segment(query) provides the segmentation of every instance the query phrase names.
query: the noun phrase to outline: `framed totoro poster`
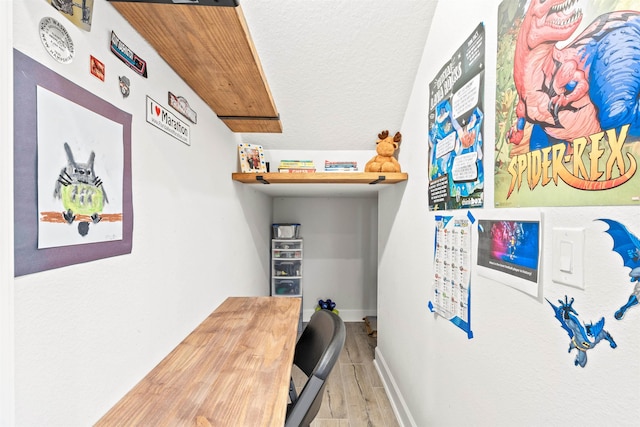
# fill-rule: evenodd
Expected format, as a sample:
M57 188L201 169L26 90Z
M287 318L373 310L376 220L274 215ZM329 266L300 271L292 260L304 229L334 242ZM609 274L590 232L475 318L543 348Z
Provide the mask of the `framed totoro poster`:
M14 49L14 193L15 275L18 276L131 252L133 219L131 183L131 115L119 109Z

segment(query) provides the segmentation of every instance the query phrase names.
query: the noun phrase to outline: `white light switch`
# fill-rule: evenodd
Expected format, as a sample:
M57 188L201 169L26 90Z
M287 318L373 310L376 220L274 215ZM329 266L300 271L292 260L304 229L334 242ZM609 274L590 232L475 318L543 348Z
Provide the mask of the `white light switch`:
M572 250L573 246L571 242L564 240L560 240L560 265L559 267L561 272L568 273L572 273L572 256L573 258Z
M583 259L584 243L584 228L553 228L552 233L552 280L559 283L579 288L584 290L584 263Z

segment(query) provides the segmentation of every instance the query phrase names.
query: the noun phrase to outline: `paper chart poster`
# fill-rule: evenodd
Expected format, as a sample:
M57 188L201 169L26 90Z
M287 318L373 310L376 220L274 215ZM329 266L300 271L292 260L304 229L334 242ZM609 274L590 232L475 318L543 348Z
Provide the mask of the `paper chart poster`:
M482 207L484 200L483 142L484 114L483 102L485 59L485 33L484 26L481 22L429 85L429 204L430 210L444 210Z
M450 321L467 333L469 339L473 338L470 322L471 293L470 289L471 265L471 227L474 221L473 217L470 213L466 216L457 217L451 216L436 216L435 245L433 287L432 299L428 304L429 309Z
M637 170L640 159L640 74L636 71L640 60L640 11L628 10L633 3L636 9L640 3L620 0L606 0L584 2L505 0L500 5L498 12L496 98L495 207L618 205L637 204L640 196L640 174Z

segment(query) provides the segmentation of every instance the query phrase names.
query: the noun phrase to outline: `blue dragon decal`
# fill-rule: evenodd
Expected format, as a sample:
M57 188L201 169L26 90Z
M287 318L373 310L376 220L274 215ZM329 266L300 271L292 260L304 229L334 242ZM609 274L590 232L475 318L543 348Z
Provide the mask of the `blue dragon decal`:
M640 295L640 239L633 234L622 224L616 221L609 219L597 219L606 223L609 227L605 232L609 234L613 240L613 250L622 257L624 266L631 269L629 274L631 282L635 282L635 286L627 302L615 312L614 316L617 320L621 320L629 308L639 303Z
M585 367L587 362L587 351L595 347L603 339L608 341L612 349L618 347L612 336L604 329L605 320L603 316L597 323L584 324L578 319L578 314L572 306L574 298L569 301L565 294L565 301L557 300L561 305L557 306L547 300L555 312L555 316L559 321L563 329L567 332L571 340L568 352L570 353L574 348L578 351L574 362L575 366Z

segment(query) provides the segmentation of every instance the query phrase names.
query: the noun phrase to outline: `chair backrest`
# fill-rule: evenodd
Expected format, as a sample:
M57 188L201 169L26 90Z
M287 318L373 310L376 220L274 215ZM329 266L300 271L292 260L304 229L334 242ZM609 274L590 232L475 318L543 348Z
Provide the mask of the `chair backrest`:
M340 317L331 311L323 309L315 312L303 332L296 345L294 357L294 364L302 370L308 378L300 394L290 406L284 427L297 427L308 426L318 413L321 404L327 377L335 365L344 346L346 334L344 323Z

